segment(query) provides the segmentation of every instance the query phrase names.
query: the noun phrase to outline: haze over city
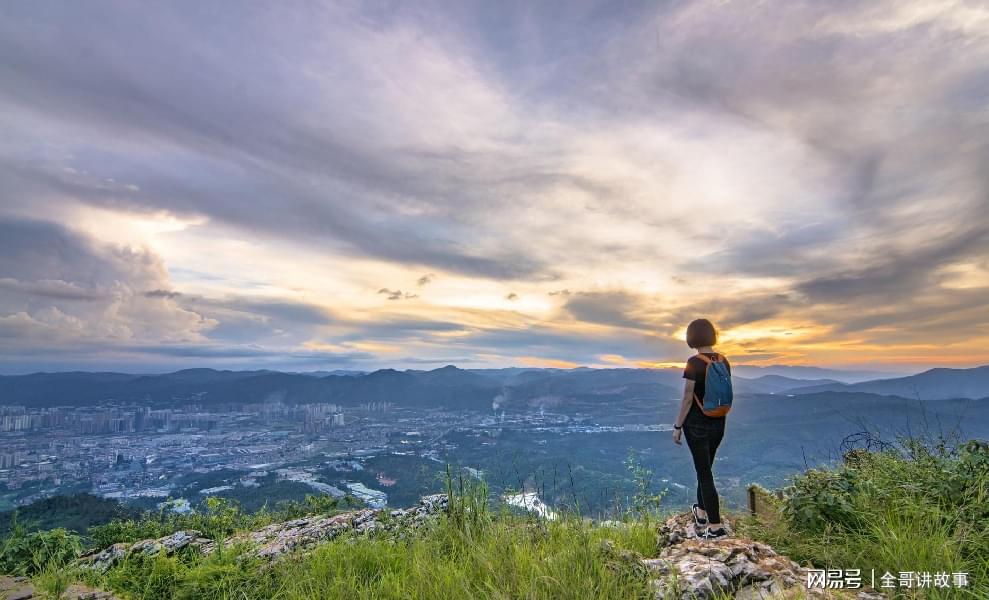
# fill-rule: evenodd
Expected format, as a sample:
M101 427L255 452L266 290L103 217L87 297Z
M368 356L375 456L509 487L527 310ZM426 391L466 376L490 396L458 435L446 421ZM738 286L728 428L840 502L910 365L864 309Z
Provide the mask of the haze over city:
M736 364L793 365L913 372L936 366L971 367L989 362L989 230L987 207L989 8L968 2L890 2L852 3L446 3L167 4L7 2L0 9L0 323L0 371L7 373L73 369L160 372L193 366L295 370L531 366L663 367L681 364L690 351L683 342L684 327L693 317L709 317L722 328L722 349Z

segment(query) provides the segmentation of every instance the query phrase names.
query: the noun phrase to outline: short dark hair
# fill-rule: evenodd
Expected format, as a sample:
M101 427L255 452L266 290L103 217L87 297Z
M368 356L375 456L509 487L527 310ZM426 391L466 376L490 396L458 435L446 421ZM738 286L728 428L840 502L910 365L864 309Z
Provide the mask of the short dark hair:
M692 321L688 326L686 332L686 342L689 347L696 348L707 346L714 346L717 342L718 334L713 324L708 319L701 318Z

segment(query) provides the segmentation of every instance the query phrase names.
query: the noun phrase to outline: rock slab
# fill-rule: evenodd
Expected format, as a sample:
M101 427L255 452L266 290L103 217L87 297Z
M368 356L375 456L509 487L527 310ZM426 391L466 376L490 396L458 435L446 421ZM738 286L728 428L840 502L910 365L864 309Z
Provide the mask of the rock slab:
M660 527L658 535L659 557L643 559L643 563L656 578L652 580L658 600L707 600L721 593L727 593L737 600L748 600L778 598L827 598L855 600L885 600L885 596L877 591L866 588L837 590L806 587L808 569L777 553L768 544L746 538L730 536L717 540L700 540L691 513L672 516ZM725 522L730 534L730 523Z

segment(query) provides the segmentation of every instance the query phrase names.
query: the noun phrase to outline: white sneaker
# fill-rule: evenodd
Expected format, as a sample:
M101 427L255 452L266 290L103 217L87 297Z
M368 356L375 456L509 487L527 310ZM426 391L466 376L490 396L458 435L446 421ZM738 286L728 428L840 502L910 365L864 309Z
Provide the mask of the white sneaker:
M713 530L709 528L702 534L698 535L698 539L711 540L721 539L727 537L728 537L728 531L722 525L720 528Z
M698 511L701 507L696 503L692 504L691 512L692 512L695 524L697 527L701 527L706 526L708 522L707 518L699 516Z

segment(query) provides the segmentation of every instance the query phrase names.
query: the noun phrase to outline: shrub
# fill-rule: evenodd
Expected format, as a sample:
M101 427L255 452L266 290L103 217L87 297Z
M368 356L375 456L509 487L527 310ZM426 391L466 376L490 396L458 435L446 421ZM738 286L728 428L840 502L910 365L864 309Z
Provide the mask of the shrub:
M929 571L968 572L971 588L929 590L931 598L989 598L989 446L976 440L960 446L905 437L876 451L858 449L844 454L844 463L829 469L811 469L794 477L781 506L782 519L749 517L740 524L739 532L767 542L800 563L811 563L820 568L860 568L867 572Z
M669 490L665 488L658 493L653 493L651 489L654 473L639 462L634 453L631 449L624 463L634 483L635 490L630 502L625 511L625 517L632 519L642 519L648 524L652 519L661 516L661 507L663 498L668 494Z
M10 533L0 544L0 572L21 575L37 575L47 566L60 567L66 566L81 554L82 544L80 537L62 528L39 532L27 532L15 523Z
M787 491L787 501L783 507L784 515L797 527L812 531L819 531L827 522L850 526L858 525L861 521L855 510L853 498L858 491L860 479L856 471L852 469L843 469L836 471L809 469L804 473L795 477L791 486Z

